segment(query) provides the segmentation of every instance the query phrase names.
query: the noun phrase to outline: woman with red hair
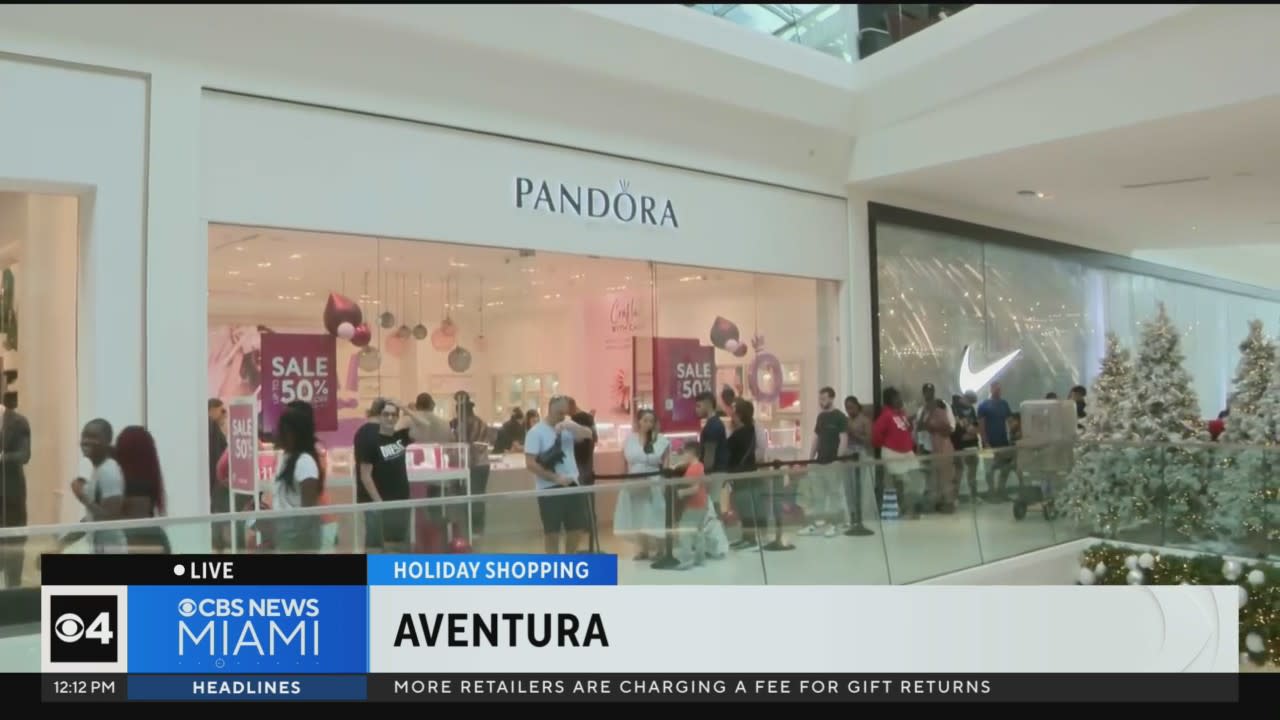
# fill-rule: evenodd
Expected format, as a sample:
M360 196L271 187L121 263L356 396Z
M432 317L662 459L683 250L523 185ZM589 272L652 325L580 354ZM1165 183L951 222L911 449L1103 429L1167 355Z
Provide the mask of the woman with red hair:
M150 432L140 426L132 426L122 429L116 440L115 457L124 478L124 500L121 517L131 519L160 517L164 515L165 497L162 474L154 439ZM129 529L125 532L130 553L170 553L171 549L164 529L158 526Z

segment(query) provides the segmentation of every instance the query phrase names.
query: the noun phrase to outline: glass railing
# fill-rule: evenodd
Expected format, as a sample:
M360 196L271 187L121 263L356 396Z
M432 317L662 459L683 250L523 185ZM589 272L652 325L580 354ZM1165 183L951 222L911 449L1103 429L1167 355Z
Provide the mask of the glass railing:
M761 33L767 34L820 51L848 62L866 57L967 8L970 4L823 4L803 5L781 4L691 4L685 6L735 23Z
M235 553L277 553L285 546L321 553L403 552L428 553L545 553L553 550L617 554L619 584L784 585L908 584L1088 537L1256 558L1280 558L1280 448L1188 443L1176 444L1079 443L919 456L907 461L848 460L825 465L793 462L748 473L707 476L705 510L694 485L685 479L656 477L602 478L592 487L419 499L369 505L335 505L282 512L265 510L221 515L0 529L0 551L10 568L16 552L27 569L16 586L0 591L0 672L38 670L39 556L54 552L205 553L215 534L230 541ZM548 536L542 520L554 519L575 531ZM370 549L371 526L383 528L383 549ZM474 530L480 507L487 519L483 536Z

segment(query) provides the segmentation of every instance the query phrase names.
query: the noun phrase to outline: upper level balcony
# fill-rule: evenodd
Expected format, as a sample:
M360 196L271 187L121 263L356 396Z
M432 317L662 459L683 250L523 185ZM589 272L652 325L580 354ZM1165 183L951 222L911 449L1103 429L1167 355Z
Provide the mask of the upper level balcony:
M692 4L686 6L725 19L739 25L814 49L849 62L866 57L922 30L966 8L970 4Z

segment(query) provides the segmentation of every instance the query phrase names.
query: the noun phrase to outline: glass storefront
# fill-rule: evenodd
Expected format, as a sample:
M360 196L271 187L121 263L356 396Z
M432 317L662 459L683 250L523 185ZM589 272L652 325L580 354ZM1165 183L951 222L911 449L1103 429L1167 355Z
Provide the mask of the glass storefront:
M757 423L768 429L769 455L782 460L802 457L812 434L819 388L841 383L836 282L543 252L212 224L209 237L209 395L227 403L256 401L265 436L270 431L270 413L261 413L270 382L273 335L307 336L334 343L333 367L319 380L336 399L336 421L318 429L333 462L333 502L349 501L353 482L347 453L373 399L384 396L409 406L421 392L432 394L441 420L455 419L454 394L467 392L479 417L492 427L491 442L513 413L544 412L551 395L568 395L594 417L599 436L594 467L599 474L621 474L626 470L621 451L638 409L653 407L664 420L663 432L674 439L696 435L697 419L680 411L698 391L731 389L755 402ZM531 488L523 453L493 454L488 493ZM326 306L333 295L359 306L362 326L354 339L334 338L326 329ZM708 360L688 375L687 353ZM536 522L536 518L508 518L503 527Z
M1273 333L1280 318L1280 302L1179 281L1092 264L1087 259L1005 245L972 233L922 229L905 222L880 221L876 225L880 383L902 389L910 400L918 398L923 383L934 382L942 398L961 391L959 377L966 347L970 349L970 366L976 370L1020 350L999 378L1008 399L1015 404L1054 392L1064 398L1072 385L1089 385L1098 370L1106 331L1116 331L1125 347L1135 348L1142 322L1153 316L1158 302L1164 302L1172 319L1185 330L1182 346L1206 418L1222 410L1238 358L1235 346L1247 334L1249 321L1259 317Z

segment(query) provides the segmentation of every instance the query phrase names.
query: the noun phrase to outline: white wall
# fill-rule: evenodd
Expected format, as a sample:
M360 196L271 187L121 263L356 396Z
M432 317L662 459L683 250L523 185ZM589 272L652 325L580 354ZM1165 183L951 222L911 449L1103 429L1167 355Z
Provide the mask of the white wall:
M144 188L146 149L147 86L142 78L5 59L0 60L0 189L68 193L79 197L79 294L76 314L61 320L75 323L77 337L78 419L82 422L97 416L107 417L118 426L145 421L144 294ZM79 457L74 436L56 451L71 457ZM64 520L77 518L69 499L64 505ZM58 291L54 286L45 288L50 295ZM35 433L52 432L37 426Z
M201 170L204 217L213 221L542 250L837 279L843 279L847 252L845 204L842 200L534 144L361 115L208 92L203 97ZM515 209L515 177L616 191L624 181L635 196L648 195L672 202L680 227L657 227Z

